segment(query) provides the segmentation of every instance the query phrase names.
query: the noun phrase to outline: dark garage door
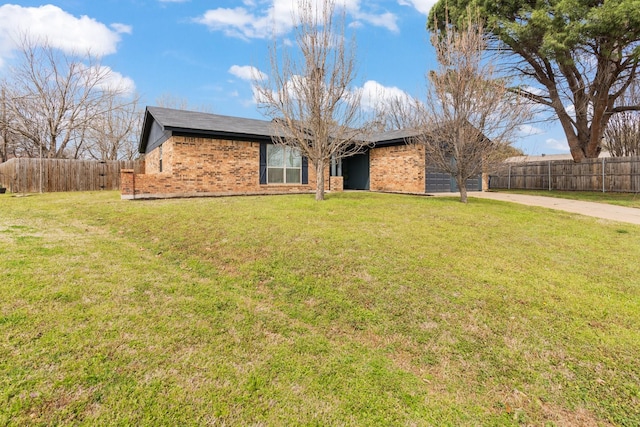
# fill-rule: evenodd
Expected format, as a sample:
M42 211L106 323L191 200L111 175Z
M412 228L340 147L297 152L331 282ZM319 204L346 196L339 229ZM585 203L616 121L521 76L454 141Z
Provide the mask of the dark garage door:
M426 192L429 193L448 192L452 192L452 189L455 185L455 180L448 174L440 172L438 169L432 166L427 166L426 177Z
M459 191L459 189L454 178L450 175L442 172L434 166L428 166L426 169L426 193L453 192ZM482 187L481 175L467 180L467 191L481 191Z

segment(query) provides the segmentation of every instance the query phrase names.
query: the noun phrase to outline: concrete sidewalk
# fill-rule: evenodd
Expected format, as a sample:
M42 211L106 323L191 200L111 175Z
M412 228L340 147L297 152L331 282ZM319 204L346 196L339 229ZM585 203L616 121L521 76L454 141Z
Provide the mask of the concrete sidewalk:
M619 206L608 204L573 200L550 197L490 192L469 192L467 197L474 198L482 198L510 202L532 206L536 206L565 211L598 218L640 225L640 209Z

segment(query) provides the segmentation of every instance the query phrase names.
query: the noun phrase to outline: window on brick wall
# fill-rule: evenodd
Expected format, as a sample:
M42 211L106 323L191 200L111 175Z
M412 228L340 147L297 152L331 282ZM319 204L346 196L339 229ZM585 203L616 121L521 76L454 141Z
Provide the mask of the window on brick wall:
M163 147L161 144L159 147L159 172L162 172L163 170Z
M302 181L302 158L299 151L293 148L279 145L268 144L266 149L267 159L267 184L274 184L278 183L285 184L300 184Z

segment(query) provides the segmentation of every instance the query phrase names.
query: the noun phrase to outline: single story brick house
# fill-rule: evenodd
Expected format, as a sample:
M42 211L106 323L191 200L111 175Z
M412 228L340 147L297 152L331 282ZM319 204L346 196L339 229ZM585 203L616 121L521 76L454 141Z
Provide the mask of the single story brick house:
M272 138L276 129L270 121L234 117L156 107L146 107L142 131L139 142L139 152L144 154L144 173L136 173L132 170L122 170L121 193L123 199L302 193L315 192L315 171L306 159L290 148L274 144ZM418 194L457 191L455 182L450 175L442 173L427 164L424 147L409 143L412 135L409 131L389 131L370 136L369 146L360 154L334 162L326 168L327 191L340 191L347 189ZM481 190L481 178L469 181L469 190Z

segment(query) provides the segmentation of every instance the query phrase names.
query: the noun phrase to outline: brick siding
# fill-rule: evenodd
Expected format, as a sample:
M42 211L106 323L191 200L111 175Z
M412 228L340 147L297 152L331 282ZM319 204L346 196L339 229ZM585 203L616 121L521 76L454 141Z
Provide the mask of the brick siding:
M308 185L273 184L259 184L260 167L259 162L260 143L204 138L173 136L162 145L162 173L159 167L159 147L145 155L145 174L134 174L133 170L123 170L121 177L121 191L123 199L207 196L226 195L306 193L315 191L316 174L313 165L308 163ZM425 193L425 152L423 147L412 145L399 145L388 147L373 148L370 152L370 191L413 193ZM343 177L329 177L329 166L325 173L325 186L330 191L343 191Z
M259 182L260 167L259 162L259 153L260 143L203 138L174 136L162 144L162 153L163 163L162 172L159 171L159 147L145 155L145 174L135 174L131 171L122 171L122 178L126 181L122 188L122 199L169 197L183 197L225 195L303 193L315 191L316 174L314 168L309 163L307 185L274 184L262 185ZM327 167L325 179L328 183L329 168Z
M344 183L343 178L342 176L332 176L330 177L329 178L329 189L333 192L342 192L344 187Z
M424 147L413 145L400 145L396 146L384 147L370 149L370 190L375 191L413 193L425 193L425 151Z

